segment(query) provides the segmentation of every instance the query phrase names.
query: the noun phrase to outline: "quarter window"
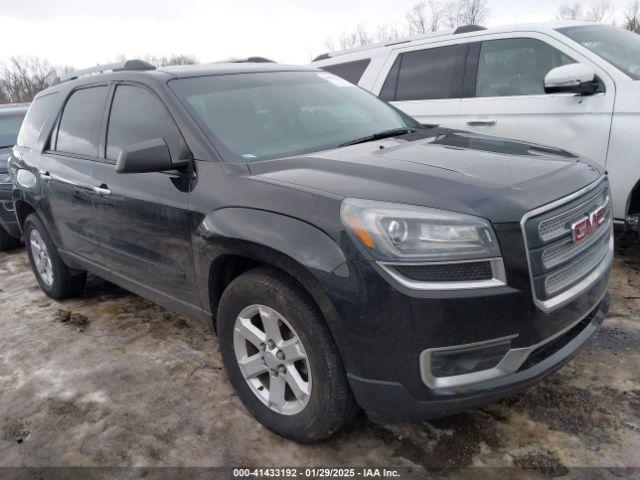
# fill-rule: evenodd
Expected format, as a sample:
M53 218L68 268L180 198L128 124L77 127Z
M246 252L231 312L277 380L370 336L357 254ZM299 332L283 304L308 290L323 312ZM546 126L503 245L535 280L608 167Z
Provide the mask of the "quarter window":
M69 98L63 110L57 137L55 150L66 153L78 154L93 157L97 156L97 144L98 132L105 104L107 92L107 86L78 89Z
M483 42L480 53L476 87L476 97L488 97L534 95L544 95L544 79L548 72L554 68L576 62L570 57L544 42L536 39L518 38L516 39L494 40Z
M423 100L457 98L461 98L466 57L468 45L453 45L448 46L415 51L400 54L389 74L381 91L381 99L401 101L406 100Z
M320 67L324 70L334 74L354 84L358 84L367 67L370 63L370 58L356 61Z
M117 160L119 154L122 149L130 145L153 139L160 138L164 139L168 146L174 160L188 158L188 148L179 130L158 97L147 89L128 85L117 86L112 104L107 134L107 144L106 157L111 160Z

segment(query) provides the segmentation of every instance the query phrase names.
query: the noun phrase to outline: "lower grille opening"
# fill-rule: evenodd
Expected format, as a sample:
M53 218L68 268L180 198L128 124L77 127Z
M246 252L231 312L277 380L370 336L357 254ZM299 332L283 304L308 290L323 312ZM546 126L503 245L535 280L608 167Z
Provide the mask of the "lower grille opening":
M568 344L582 332L591 322L596 314L597 309L584 319L562 335L532 352L526 360L521 366L518 371L522 371L532 367L543 361L554 354Z
M497 366L510 349L510 341L505 341L498 343L465 348L457 348L452 350L436 351L431 354L431 372L434 377L447 377L477 372L491 369Z
M431 265L398 265L394 266L395 270L400 274L407 278L415 281L432 282L466 281L489 280L493 279L493 274L490 260L489 261L473 262L449 264Z

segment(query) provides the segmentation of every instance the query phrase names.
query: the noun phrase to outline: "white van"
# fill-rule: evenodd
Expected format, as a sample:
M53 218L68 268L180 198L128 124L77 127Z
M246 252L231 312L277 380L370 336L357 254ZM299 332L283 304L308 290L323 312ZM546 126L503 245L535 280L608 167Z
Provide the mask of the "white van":
M311 63L344 78L374 93L422 122L555 146L590 158L607 166L612 190L613 210L615 221L638 231L640 214L640 35L610 26L587 22L563 22L486 29L478 26L464 26L454 32L436 33L412 39L321 55Z

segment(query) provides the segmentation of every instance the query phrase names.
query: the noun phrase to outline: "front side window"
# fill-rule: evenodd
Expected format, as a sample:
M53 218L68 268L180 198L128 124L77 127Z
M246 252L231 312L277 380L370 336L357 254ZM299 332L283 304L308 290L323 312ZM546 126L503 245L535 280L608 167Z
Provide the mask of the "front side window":
M121 150L130 145L153 139L160 138L164 139L168 146L173 160L188 158L188 150L185 142L180 132L159 98L145 88L127 85L120 85L116 89L112 103L107 135L107 143L106 158L116 161Z
M478 67L476 90L476 97L488 97L534 95L545 95L544 84L544 79L549 71L557 67L568 64L575 63L573 59L546 43L539 40L526 38L511 39L486 41L482 42Z
M10 114L8 115L0 115L0 148L10 147L16 144L16 142L21 125L24 118L24 114Z
M354 84L358 84L367 67L370 63L370 58L361 60L349 62L321 67L324 70L334 74Z
M381 91L381 99L394 101L444 99L457 98L461 97L467 51L467 45L455 45L414 51L400 54L390 72Z
M69 97L63 111L58 131L55 150L60 152L95 157L97 156L98 131L103 113L107 94L107 86L84 88L76 91Z
M582 26L560 28L558 31L596 54L635 80L640 80L640 35L615 27L604 25L588 25Z
M414 120L381 101L371 94L328 72L299 71L221 75L171 80L170 86L190 108L212 139L222 145L233 160L244 162L323 150L336 147L349 141L384 131L419 126Z

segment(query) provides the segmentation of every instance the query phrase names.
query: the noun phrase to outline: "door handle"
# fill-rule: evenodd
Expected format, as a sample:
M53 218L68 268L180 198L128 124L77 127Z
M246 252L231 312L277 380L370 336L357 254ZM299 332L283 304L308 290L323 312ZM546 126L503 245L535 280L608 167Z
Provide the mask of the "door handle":
M52 177L51 176L49 172L43 170L39 170L39 173L41 180L46 181L50 181Z
M497 120L493 119L489 119L491 120L472 120L465 122L470 126L493 126L497 124Z
M106 189L106 185L102 185L99 187L92 187L93 192L98 195L104 197L109 196L111 195L111 191L107 188Z

